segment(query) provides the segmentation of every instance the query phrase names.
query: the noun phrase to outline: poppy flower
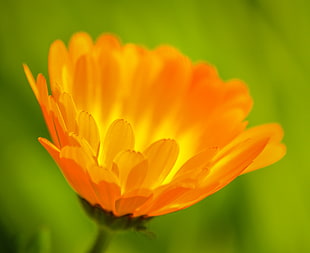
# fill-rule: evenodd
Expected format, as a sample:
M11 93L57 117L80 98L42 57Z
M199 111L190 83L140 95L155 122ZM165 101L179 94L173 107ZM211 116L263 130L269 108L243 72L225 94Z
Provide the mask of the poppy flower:
M57 163L67 181L78 195L92 206L97 206L117 217L128 215L133 218L159 216L186 208L216 192L228 184L238 176L274 163L285 155L285 147L281 142L283 135L283 129L275 123L248 128L246 118L252 107L253 102L246 85L240 80L223 81L213 66L203 62L195 63L171 46L161 46L151 50L135 44L122 44L114 35L104 34L94 42L87 33L77 33L71 38L68 48L59 39L51 45L48 58L49 88L45 78L40 73L35 80L26 64L24 67L27 78L40 105L51 137L51 141L39 137L40 142Z

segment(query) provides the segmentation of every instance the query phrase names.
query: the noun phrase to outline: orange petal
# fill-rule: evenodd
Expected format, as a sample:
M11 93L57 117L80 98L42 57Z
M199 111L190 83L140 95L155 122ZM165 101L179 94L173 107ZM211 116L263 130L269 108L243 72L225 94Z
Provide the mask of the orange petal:
M174 177L171 183L178 182L183 180L187 180L192 179L196 180L198 175L201 171L201 170L208 169L208 165L213 157L218 152L219 148L215 147L209 147L200 153L196 155L187 161L179 170Z
M92 165L89 169L89 173L91 178L93 182L98 183L102 181L104 181L108 183L112 183L118 185L119 185L119 180L111 170L109 170L106 168L96 165Z
M243 173L247 173L252 171L272 164L281 159L285 155L286 151L286 146L281 143L283 136L283 130L280 125L276 124L267 124L255 127L254 127L246 131L242 134L245 137L252 136L252 138L256 138L269 137L269 141L262 153L257 157L254 161Z
M66 147L60 151L57 147L47 140L43 138L39 138L40 142L53 158L56 162L61 170L66 179L71 186L76 192L79 195L90 202L92 204L98 203L97 198L95 193L89 176L87 172L85 167L89 166L89 162L83 151L79 148Z
M61 93L58 99L58 105L62 115L63 116L66 127L67 128L69 132L77 132L76 117L77 119L77 110L74 102L71 95L68 93Z
M183 111L185 115L183 124L187 125L197 121L204 121L209 114L218 106L218 101L222 101L222 94L223 86L214 67L204 63L201 63L193 66L192 79L190 85L186 94L186 99L183 105Z
M52 119L50 109L51 111L50 104L50 98L48 95L46 80L43 76L42 74L39 74L37 78L37 82L36 83L34 79L31 72L27 66L28 65L24 65L24 69L28 80L39 103L42 111L42 113L50 134L54 142L57 146L60 146L55 127L54 123Z
M149 89L148 94L145 98L146 103L144 103L147 107L152 109L152 114L153 120L152 125L159 125L163 121L167 120L167 117L173 117L179 109L180 105L182 105L182 101L184 93L188 85L190 78L191 63L188 58L179 53L178 51L171 47L167 46L161 46L155 50L155 52L161 61L162 66L157 72L156 77L152 81L152 85ZM157 61L150 62L153 66L154 70L156 70L158 63Z
M114 183L112 183L104 181L101 181L97 183L92 182L92 185L96 194L98 198L98 204L100 204L102 208L108 211L111 211L115 213L115 202L120 196L120 190L119 186Z
M82 32L78 33L77 33L72 36L69 43L69 51L70 55L72 58L73 63L76 63L79 58L83 55L88 54L91 50L93 46L93 42L91 37L86 33Z
M94 79L93 72L90 65L91 64L91 60L89 56L87 55L82 55L77 61L75 68L73 82L74 82L74 86L72 88L72 95L78 109L80 110L89 111L93 104L92 103L92 98L94 94Z
M134 197L121 198L116 201L115 205L116 215L120 216L134 213L134 211L142 205L149 199L152 197L150 196L132 196Z
M115 108L116 103L120 104L119 95L122 91L122 86L121 88L122 81L122 77L121 62L120 52L103 48L100 53L96 62L98 79L98 84L95 90L93 99L95 99L96 106L96 110L98 110L98 114L103 121L110 116Z
M37 79L37 85L39 96L39 101L40 105L47 105L48 101L48 90L46 81L45 77L41 74L38 74Z
M41 106L42 113L43 113L46 124L49 132L54 144L58 147L60 147L60 144L59 139L55 125L53 119L52 112L48 110L49 109L44 106Z
M53 144L48 140L44 138L40 137L39 136L38 140L42 145L49 153L56 162L58 165L59 161L59 158L60 150Z
M58 40L54 42L53 42L51 46L49 51L48 64L49 75L50 83L52 91L53 92L57 90L57 86L63 87L63 71L64 67L70 65L68 53L66 47L62 41Z
M101 158L101 162L108 168L110 168L115 157L119 152L130 149L132 150L134 147L134 134L130 124L126 121L122 119L118 119L120 120L115 120L110 126L106 134L105 139L103 145L103 158Z
M226 108L226 110L230 110L230 108L237 108L243 112L244 116L245 117L250 111L252 107L253 103L253 101L249 93L249 91L247 85L240 80L234 79L225 83L225 91L223 99L223 104L220 106Z
M243 112L239 109L231 109L227 111L222 113L215 113L210 117L209 121L208 121L201 125L197 134L200 132L201 135L198 141L198 145L197 150L201 150L208 146L212 146L217 145L215 146L223 147L244 130L248 122L242 122L245 116Z
M178 203L178 199L188 192L192 190L191 188L175 185L167 185L160 187L154 191L154 193L155 197L151 201L144 203L146 204L140 207L137 211L135 215L140 215L147 214L150 216L155 216L159 215L159 213L163 212L164 209L169 209L173 206L175 207L180 205L174 203Z
M94 160L85 153L82 148L76 147L71 147L67 146L61 150L60 155L59 166L65 177L74 190L82 197L87 200L93 205L98 203L97 197L92 184L88 171L94 164Z
M127 185L128 177L129 173L133 170L132 169L139 165L145 160L144 156L140 153L134 151L128 150L123 152L119 153L114 160L114 163L117 165L120 183L123 193L125 190Z
M102 34L96 41L95 46L97 50L120 50L121 48L120 42L118 38L111 34Z
M37 100L39 101L39 93L36 82L29 68L26 64L23 64L24 71L26 75L28 81L34 93Z
M205 177L200 180L200 188L203 188L204 194L199 193L201 196L193 196L194 198L197 197L197 202L203 198L217 191L225 186L242 173L253 161L262 151L268 143L269 138L262 138L254 140L249 139L235 145L226 147L214 157L213 162L210 166L210 171Z
M252 163L254 159L263 149L268 141L268 139L261 139L256 141L248 140L233 147L228 150L224 150L222 154L218 153L213 160L214 160L214 164L210 168L206 174L206 176L198 179L200 184L199 188L188 190L184 187L184 192L168 203L162 206L162 208L152 212L152 215L161 215L178 210L183 209L196 203L219 190L225 186L242 173L243 170Z
M47 106L48 101L47 100L48 96L48 92L47 85L45 77L41 74L38 74L36 82L30 70L26 64L24 64L23 67L24 67L24 71L26 75L28 81L40 105L43 106L41 105Z
M127 179L125 186L125 192L130 192L134 190L141 189L146 176L148 172L148 164L147 160L144 160L138 164L134 167L132 168L128 174Z
M64 158L71 159L75 161L86 171L94 165L96 165L96 160L95 162L94 158L88 153L84 151L86 150L80 147L72 146L67 146L63 148L62 147L60 154L60 158Z
M100 137L98 128L96 123L93 117L87 112L83 111L79 113L77 120L78 130L78 134L82 137L88 142L92 149L95 157L97 157L99 152Z
M148 173L146 177L144 185L151 188L163 182L171 171L175 163L179 153L179 148L177 143L173 140L167 139L163 139L165 140L160 140L150 145L144 152L144 154L148 161L149 167Z
M50 127L55 129L57 141L58 141L60 146L58 147L62 147L69 144L67 143L69 143L66 125L61 112L58 105L54 99L54 98L50 96L49 99L50 110L49 119L51 119L51 122L48 123L53 125Z

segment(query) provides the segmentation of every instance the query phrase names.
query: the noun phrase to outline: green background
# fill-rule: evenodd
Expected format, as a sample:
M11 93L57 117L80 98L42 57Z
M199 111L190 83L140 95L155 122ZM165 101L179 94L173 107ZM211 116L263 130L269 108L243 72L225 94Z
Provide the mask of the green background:
M116 33L124 42L132 42L152 48L160 44L172 44L194 60L205 60L215 65L224 79L239 78L247 82L256 103L249 118L251 125L273 122L280 122L285 130L285 142L288 147L288 153L284 159L268 168L240 177L220 192L185 210L154 219L149 228L158 235L156 239L150 239L138 233L122 233L113 240L109 252L115 252L220 253L281 253L310 252L310 168L309 164L310 80L310 1L262 0L222 0L214 1L192 0L126 1L122 0L106 1L78 1L0 0L0 106L1 118L0 131L1 135L0 170L0 252L86 252L96 233L95 226L82 211L74 193L67 184L56 165L37 141L37 137L48 135L39 107L23 73L22 63L27 63L35 74L40 72L47 76L47 56L50 43L59 38L67 43L71 35L78 31L87 31L94 38L104 32Z

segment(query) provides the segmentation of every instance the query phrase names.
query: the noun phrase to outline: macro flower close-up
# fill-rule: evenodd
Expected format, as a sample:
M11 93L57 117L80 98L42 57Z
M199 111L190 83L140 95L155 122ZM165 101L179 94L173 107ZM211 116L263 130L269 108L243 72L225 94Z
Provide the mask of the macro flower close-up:
M87 33L76 33L71 39L67 48L63 42L58 40L51 45L48 58L49 86L41 73L35 80L26 64L24 67L27 78L42 110L51 139L39 138L40 142L57 163L67 181L78 195L92 206L97 206L117 217L126 215L132 217L152 217L166 214L187 208L219 190L241 175L269 165L281 159L285 153L285 147L281 142L283 135L282 127L275 123L248 128L246 118L251 110L253 102L246 85L239 80L222 81L213 65L203 62L194 63L175 48L163 45L151 50L135 44L122 44L114 35L104 34L94 42Z
M1 35L0 96L1 119L0 129L2 144L0 178L0 252L13 253L159 253L283 253L310 252L310 215L309 194L310 162L307 158L308 152L310 116L309 111L310 39L308 32L310 25L310 1L225 0L151 1L63 1L18 0L0 2Z

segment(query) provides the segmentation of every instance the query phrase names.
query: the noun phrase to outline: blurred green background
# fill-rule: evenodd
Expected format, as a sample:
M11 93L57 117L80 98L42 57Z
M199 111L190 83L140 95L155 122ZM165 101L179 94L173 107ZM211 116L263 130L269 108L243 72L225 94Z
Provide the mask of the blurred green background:
M155 241L137 233L124 233L115 238L108 252L115 253L153 252L174 253L283 253L310 252L310 165L309 161L310 85L310 1L304 0L287 1L283 0L211 0L175 1L163 0L153 1L121 0L107 1L101 0L78 1L0 0L0 101L1 119L0 130L2 142L0 156L0 252L86 252L96 233L95 226L82 211L74 193L69 187L53 161L37 141L37 137L48 135L39 107L23 73L22 63L27 63L35 75L41 71L46 77L48 49L52 41L59 38L67 42L72 34L78 31L86 31L95 38L103 32L115 33L125 42L134 42L151 48L164 43L172 44L194 60L205 60L217 66L220 75L225 79L238 77L248 83L255 102L254 108L249 118L251 126L274 121L283 124L288 152L284 159L272 166L239 178L224 189L194 206L179 212L154 219L149 228L158 235Z

